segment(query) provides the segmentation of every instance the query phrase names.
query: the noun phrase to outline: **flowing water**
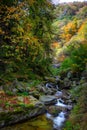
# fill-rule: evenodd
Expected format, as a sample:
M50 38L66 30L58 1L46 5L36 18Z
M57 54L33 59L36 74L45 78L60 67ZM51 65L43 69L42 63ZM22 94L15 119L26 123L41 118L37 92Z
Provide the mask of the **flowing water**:
M53 129L60 130L61 130L61 126L62 127L65 120L65 113L64 112L60 112L58 116L57 117L53 117L52 115L48 113L46 114L47 118L52 120L53 122Z
M49 119L52 120L53 123L53 129L55 129L55 130L61 130L62 127L66 119L67 112L66 111L62 111L59 113L58 116L55 117L48 113L46 114L46 116ZM64 108L68 108L68 105L66 105L64 103L60 103L64 101L60 99L58 99L57 103L54 105L59 106ZM62 101L60 102L60 101Z

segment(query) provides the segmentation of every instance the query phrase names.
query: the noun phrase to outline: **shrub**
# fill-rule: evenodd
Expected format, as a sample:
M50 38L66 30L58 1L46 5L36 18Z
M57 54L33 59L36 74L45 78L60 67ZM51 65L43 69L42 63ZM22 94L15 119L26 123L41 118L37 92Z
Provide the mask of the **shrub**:
M60 71L67 71L71 69L72 61L70 58L66 58L63 62L61 66Z
M79 44L79 46L74 48L72 52L71 53L70 57L72 61L72 63L73 63L71 67L73 71L82 71L86 69L87 59L87 44Z
M68 51L67 49L68 53L68 56L69 54L68 58L65 59L62 63L62 64L60 68L60 73L61 71L65 71L72 70L74 72L80 72L86 69L87 69L86 67L87 65L87 46L86 42L82 42L84 43L76 43L78 44L73 43L75 44L71 43L73 44L68 46Z

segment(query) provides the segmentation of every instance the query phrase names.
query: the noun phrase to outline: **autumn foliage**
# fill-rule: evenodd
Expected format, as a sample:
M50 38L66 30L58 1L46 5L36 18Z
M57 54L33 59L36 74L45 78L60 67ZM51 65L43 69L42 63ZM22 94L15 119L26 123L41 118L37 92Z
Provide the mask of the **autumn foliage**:
M28 1L24 0L19 2L16 0L10 0L9 2L6 0L1 0L0 7L0 15L1 19L0 22L0 74L2 78L1 77L1 81L4 76L8 75L14 78L15 78L15 75L23 75L28 78L29 78L29 73L33 73L31 74L35 73L39 75L44 75L44 74L47 70L48 62L47 64L47 60L49 63L49 55L50 45L51 35L49 31L51 28L52 17L50 12L52 8L52 7L51 3L46 0L39 1L34 0L30 0ZM39 69L43 70L40 73ZM11 74L12 72L12 76Z

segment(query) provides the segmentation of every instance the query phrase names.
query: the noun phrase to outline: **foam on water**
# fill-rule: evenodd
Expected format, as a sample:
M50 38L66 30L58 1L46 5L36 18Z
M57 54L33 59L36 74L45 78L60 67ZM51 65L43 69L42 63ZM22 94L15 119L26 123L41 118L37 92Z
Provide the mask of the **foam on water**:
M47 118L52 120L53 122L53 128L60 128L63 124L63 123L65 120L65 113L64 112L60 112L58 116L57 117L53 117L51 114L47 113L46 116Z
M52 120L53 122L53 128L60 129L63 124L63 123L65 120L65 118L66 112L61 111L58 115L58 116L55 117L48 113L46 115L47 118ZM63 107L67 108L67 105L64 104L62 99L58 99L58 102L54 105Z
M68 106L62 103L64 101L60 100L62 99L58 99L58 102L54 105L58 106L67 108L66 107ZM62 101L61 103L60 101L61 101Z
M53 119L52 115L48 113L46 113L46 117L49 119Z
M53 121L53 128L59 130L61 130L61 126L62 128L64 121L67 119L65 118L67 113L62 111L57 115L59 116L54 117L54 116L48 113L46 115L47 118ZM54 105L59 106L65 108L69 110L73 109L72 108L72 105L68 105L64 104L64 101L60 98L61 99L57 99L57 103Z
M73 109L72 108L72 105L67 105L62 102L65 102L61 99L58 99L56 104L54 105L66 108L69 110Z
M60 128L63 124L63 123L65 120L65 113L64 112L60 112L58 116L53 119L54 126L53 124L54 128Z

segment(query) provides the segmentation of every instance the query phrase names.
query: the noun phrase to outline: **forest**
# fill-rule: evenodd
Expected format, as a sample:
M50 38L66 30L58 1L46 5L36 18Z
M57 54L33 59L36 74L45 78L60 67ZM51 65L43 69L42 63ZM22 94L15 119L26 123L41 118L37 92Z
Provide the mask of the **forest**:
M47 96L52 99L56 100L56 95L53 99L53 97L57 91L63 91L63 96L61 97L67 105L71 105L73 106L72 110L67 108L68 116L61 130L87 130L87 77L87 1L81 2L62 3L55 5L49 0L1 0L0 3L0 128L3 130L19 130L15 129L5 128L5 127L31 118L44 113L49 110L51 114L57 113L61 108L57 108L58 110L52 106L50 111L50 105L45 109L45 103L41 103L43 95ZM51 130L50 125L49 127L41 129L38 128L37 130ZM69 92L70 97L68 100L67 96ZM34 115L31 114L32 108ZM62 110L67 111L63 107ZM56 127L55 130L59 130ZM36 104L38 104L36 108Z

